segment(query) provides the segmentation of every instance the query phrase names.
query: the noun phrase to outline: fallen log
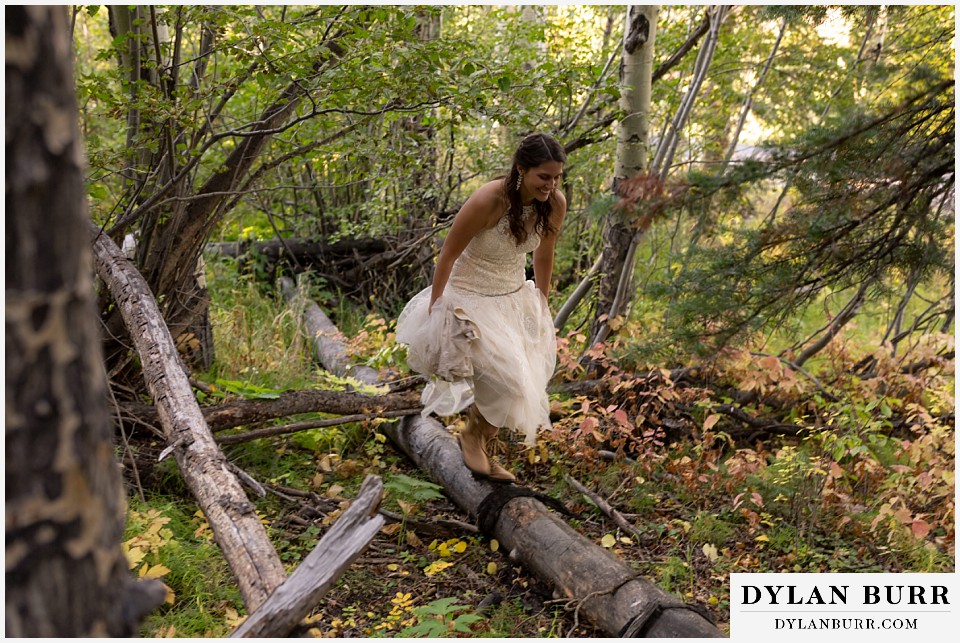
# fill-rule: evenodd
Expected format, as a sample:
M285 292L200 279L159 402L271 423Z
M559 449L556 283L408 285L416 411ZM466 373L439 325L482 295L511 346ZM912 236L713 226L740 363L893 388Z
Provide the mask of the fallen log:
M282 583L286 575L282 564L269 540L265 529L235 476L229 472L226 460L208 428L193 393L173 341L147 283L112 240L91 223L97 273L107 286L117 304L140 358L148 391L155 401L159 419L185 482L196 498L235 576L248 611L254 611Z
M350 376L367 383L375 382L379 376L379 372L367 366L352 364L343 343L343 335L315 302L310 299L287 277L281 277L280 282L281 291L293 309L303 311L303 320L313 341L313 348L316 359L329 371L339 376Z
M231 634L231 638L263 638L287 635L311 609L312 610L340 576L365 549L385 522L378 509L383 496L383 485L378 476L367 476L351 505L321 539L316 547L279 588Z
M564 597L593 625L612 636L679 637L722 638L724 634L699 612L640 576L624 561L580 535L536 499L522 496L507 498L498 515L490 516L486 508L496 505L507 487L475 481L462 463L456 439L435 420L409 416L398 423L384 426L384 431L403 452L445 490L447 496L466 512L493 526L491 534L510 552L511 559L522 564L539 578L552 584L558 597Z
M212 431L216 432L236 427L304 413L320 412L338 415L352 415L383 411L397 411L420 406L418 393L410 392L375 395L350 391L335 391L315 389L307 389L282 393L275 399L260 399L238 400L201 408L205 420ZM155 406L136 402L121 402L120 411L145 423L155 426L159 424L159 416Z
M307 430L336 426L342 424L414 415L421 413L421 407L394 411L381 411L377 413L349 415L321 420L299 422L281 426L268 427L230 435L218 437L216 441L221 445L242 443L253 440L285 435Z
M382 496L382 485L377 477L365 484L368 498L359 504L353 518L319 543L308 557L312 564L287 579L283 565L269 540L265 529L209 429L194 396L185 370L168 329L147 283L112 240L90 223L97 272L116 302L140 358L148 391L155 400L157 411L168 445L165 452L173 452L184 480L197 500L236 579L248 614L253 614L266 605L268 609L248 627L263 636L285 636L312 608L344 569L345 565L328 565L329 556L348 561L364 550L382 524L382 517L370 517L369 506L377 507ZM291 595L300 597L294 601L284 600Z
M250 252L263 255L271 260L292 259L301 264L324 263L340 257L354 258L358 253L364 257L385 252L388 248L387 242L383 239L366 238L354 239L344 239L332 244L324 243L309 239L293 238L282 240L278 239L262 242L252 242L248 241L236 242L208 243L204 248L207 254L236 258Z

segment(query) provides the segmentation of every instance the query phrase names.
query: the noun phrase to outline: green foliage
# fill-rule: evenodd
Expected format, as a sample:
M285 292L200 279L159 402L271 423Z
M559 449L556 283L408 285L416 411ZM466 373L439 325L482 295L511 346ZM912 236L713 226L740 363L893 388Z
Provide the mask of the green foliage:
M442 488L437 484L411 477L404 474L397 474L389 476L383 487L397 499L412 503L421 503L431 500L445 498L441 492Z
M650 294L669 300L665 326L678 329L677 339L704 353L792 319L827 289L852 292L864 283L873 295L908 275L912 281L927 282L940 273L953 273L952 221L945 206L953 183L953 83L930 86L926 92L880 113L846 113L810 130L773 164L783 169L793 188L795 204L779 217L772 215L751 228L731 223L718 226L715 241L692 248L681 269L671 280L651 286ZM740 175L730 182L742 188ZM756 177L754 165L743 170Z
M696 515L691 523L690 538L692 542L704 544L711 544L717 547L725 545L735 534L735 528L724 519L710 512L702 511Z
M141 632L159 631L168 636L205 637L226 635L238 624L242 603L230 572L215 543L202 513L193 506L176 503L160 498L150 498L146 505L132 499L124 539L124 548L135 574L144 577L161 578L168 589L167 601L161 609L149 615Z
M472 609L467 605L458 605L456 597L450 597L435 600L424 606L416 608L412 611L420 621L416 624L400 631L399 636L432 638L439 637L447 637L457 633L472 633L470 625L481 620L481 616L470 613L459 613Z

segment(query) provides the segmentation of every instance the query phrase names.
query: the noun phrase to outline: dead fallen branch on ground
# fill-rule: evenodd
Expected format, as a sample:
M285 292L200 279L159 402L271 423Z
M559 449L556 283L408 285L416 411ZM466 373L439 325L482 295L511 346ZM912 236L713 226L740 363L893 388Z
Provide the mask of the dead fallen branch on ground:
M276 591L231 634L232 638L240 637L259 638L277 636L281 632L290 633L317 604L342 574L364 550L384 524L384 518L377 512L383 496L383 486L378 476L368 476L348 509L341 515L308 556Z
M354 516L327 535L304 562L289 579L275 549L231 466L216 443L197 402L173 340L147 283L112 240L90 223L97 273L113 296L139 357L147 389L156 402L156 411L168 445L163 453L173 453L185 482L198 502L237 581L246 609L253 617L241 632L252 632L258 636L286 636L312 608L353 558L368 545L383 523L383 518L375 514L382 496L382 485L379 478L371 477L360 491L365 496ZM284 601L289 595L297 598L292 601ZM334 563L327 562L332 554Z
M204 419L213 432L300 414L321 412L336 415L354 415L408 409L419 406L419 393L412 391L375 395L350 391L336 391L316 389L305 389L280 393L276 399L251 399L235 400L201 408ZM144 423L155 426L160 423L156 407L138 402L121 402L120 407L123 414Z

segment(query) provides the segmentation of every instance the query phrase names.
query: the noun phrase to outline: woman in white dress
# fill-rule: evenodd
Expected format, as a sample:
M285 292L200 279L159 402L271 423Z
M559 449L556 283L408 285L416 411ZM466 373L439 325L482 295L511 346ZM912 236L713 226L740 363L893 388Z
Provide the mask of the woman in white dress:
M459 437L464 463L476 477L499 482L514 482L516 477L489 457L490 446L502 426L522 432L528 445L534 445L538 429L550 427L546 387L557 363L555 333L547 301L553 270L555 244L566 210L566 199L558 188L566 158L563 148L550 134L537 133L525 136L514 153L509 173L481 186L467 199L455 218L438 256L432 286L415 295L397 319L397 342L408 345L408 363L413 370L431 376L422 396L423 414L452 415L469 407L466 425ZM526 254L533 252L534 281L525 280Z

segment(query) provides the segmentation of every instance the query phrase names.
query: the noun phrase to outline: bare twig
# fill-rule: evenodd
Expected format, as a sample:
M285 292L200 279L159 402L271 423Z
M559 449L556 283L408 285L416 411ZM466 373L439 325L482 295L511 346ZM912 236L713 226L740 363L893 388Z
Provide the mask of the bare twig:
M564 480L579 492L585 495L609 518L620 528L634 536L641 542L649 540L649 537L644 535L635 528L620 512L615 509L604 499L596 493L589 490L584 485L568 474L564 474Z
M413 408L393 411L384 411L376 413L356 414L321 420L299 422L280 426L254 430L238 434L217 436L214 439L221 445L234 444L270 437L294 433L304 430L334 426L347 423L399 417L420 414L422 409Z

